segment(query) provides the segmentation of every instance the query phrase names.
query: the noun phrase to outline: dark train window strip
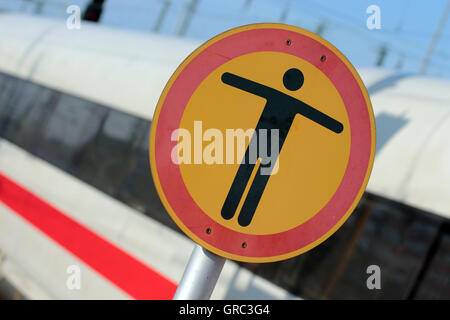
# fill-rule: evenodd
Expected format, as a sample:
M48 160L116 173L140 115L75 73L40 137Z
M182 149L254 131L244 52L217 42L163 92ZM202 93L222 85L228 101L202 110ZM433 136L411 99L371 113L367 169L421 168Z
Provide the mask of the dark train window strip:
M332 236L320 246L298 257L276 263L258 264L238 263L242 266L296 295L312 299L380 299L433 298L450 299L450 244L449 221L432 214L374 195L367 193L346 223ZM147 120L71 95L44 87L0 72L0 136L44 160L175 230L181 232L165 211L155 190L150 171L148 157L148 137L151 123ZM369 276L366 272L368 265L378 265L381 270L381 290L369 290L365 282ZM268 298L261 292L261 298Z

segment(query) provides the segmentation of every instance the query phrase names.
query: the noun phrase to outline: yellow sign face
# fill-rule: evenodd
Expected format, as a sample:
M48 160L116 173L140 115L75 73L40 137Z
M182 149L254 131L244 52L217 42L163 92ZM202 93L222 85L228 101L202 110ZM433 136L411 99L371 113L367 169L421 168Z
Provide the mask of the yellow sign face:
M221 159L223 164L200 165L180 164L180 170L184 181L193 199L205 213L217 222L236 231L254 234L271 234L286 231L308 220L324 206L336 191L345 172L350 149L350 130L345 130L339 135L325 129L297 113L277 160L278 172L270 176L253 218L252 223L245 227L240 226L236 217L226 221L221 215L221 209L240 164L240 159L228 164ZM195 121L202 121L202 132L214 127L221 132L226 139L226 129L255 128L267 101L262 98L225 85L221 81L221 75L227 71L269 86L319 108L323 112L342 121L345 129L350 127L345 107L339 94L328 78L316 67L295 56L277 52L257 52L244 55L225 63L211 73L199 86L190 99L181 120L180 127L193 132ZM282 80L284 72L293 66L300 68L306 80L300 90L291 92L284 87ZM224 142L208 141L204 145L225 149ZM245 190L241 200L246 198L249 190ZM292 205L301 201L301 212L298 205ZM190 153L194 154L194 145ZM257 66L268 66L263 69ZM212 96L215 102L211 103Z
M181 229L195 241L209 250L227 258L250 262L266 262L282 260L302 253L324 241L344 223L360 199L367 184L373 161L375 145L375 130L373 114L366 90L356 71L339 51L320 37L295 27L277 24L256 24L231 30L211 39L191 54L180 66L169 81L159 101L152 125L150 149L152 171L158 192L166 209Z

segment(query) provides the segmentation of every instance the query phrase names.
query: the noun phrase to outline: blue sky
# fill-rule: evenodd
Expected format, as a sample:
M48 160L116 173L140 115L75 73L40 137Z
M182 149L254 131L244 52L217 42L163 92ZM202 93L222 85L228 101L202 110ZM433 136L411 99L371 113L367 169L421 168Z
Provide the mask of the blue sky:
M401 63L400 72L417 73L447 0L419 1L406 0L384 1L368 0L343 0L339 1L325 0L199 0L199 4L187 33L186 37L202 41L206 40L221 32L233 27L256 22L279 22L283 13L288 7L285 23L295 25L314 32L321 23L326 24L322 36L339 48L356 66L373 66L377 60L380 48L384 45L388 48L383 68L396 69ZM112 26L137 30L150 33L159 14L164 0L107 0L101 23ZM450 21L447 21L438 45L433 55L426 75L450 78ZM174 37L174 30L188 0L167 0L170 4L168 12L161 27L160 33ZM48 0L43 10L43 15L65 18L64 7L70 4L79 4L83 9L87 0ZM365 9L372 4L380 6L381 12L381 29L367 30L366 21L369 16ZM22 0L0 0L0 8L8 8L12 10L24 10L32 14L34 5Z

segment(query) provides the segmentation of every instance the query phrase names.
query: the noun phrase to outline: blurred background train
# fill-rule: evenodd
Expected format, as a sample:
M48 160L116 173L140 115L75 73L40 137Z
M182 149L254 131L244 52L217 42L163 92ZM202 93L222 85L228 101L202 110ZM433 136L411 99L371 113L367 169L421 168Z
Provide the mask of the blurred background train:
M176 36L160 33L170 1L159 1L151 33L98 23L104 1L77 1L84 10L82 28L75 30L67 29L66 20L45 13L44 1L17 1L17 7L31 8L27 14L0 12L0 296L7 299L171 299L193 248L193 242L182 234L161 205L153 184L148 159L149 131L155 106L165 83L181 61L201 43L198 38L180 37L187 27L198 1L188 1ZM357 67L372 99L377 124L377 151L372 175L365 195L350 219L327 242L300 256L278 263L252 264L227 261L212 297L219 299L450 299L450 81L444 77L422 75L383 67L378 62L378 67ZM381 289L368 289L367 282L369 265L378 265L381 271ZM79 268L80 288L74 288L68 284L74 268ZM377 55L377 62L387 53L385 45ZM65 8L72 2L62 1L57 5ZM253 6L252 1L241 1L244 6Z

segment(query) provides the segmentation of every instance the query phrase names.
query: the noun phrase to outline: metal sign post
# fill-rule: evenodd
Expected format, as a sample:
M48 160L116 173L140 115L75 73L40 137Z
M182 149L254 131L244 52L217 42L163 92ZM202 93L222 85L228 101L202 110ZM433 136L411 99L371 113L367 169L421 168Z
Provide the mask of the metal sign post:
M210 252L196 244L173 299L176 300L206 300L210 298L223 267L226 259Z

